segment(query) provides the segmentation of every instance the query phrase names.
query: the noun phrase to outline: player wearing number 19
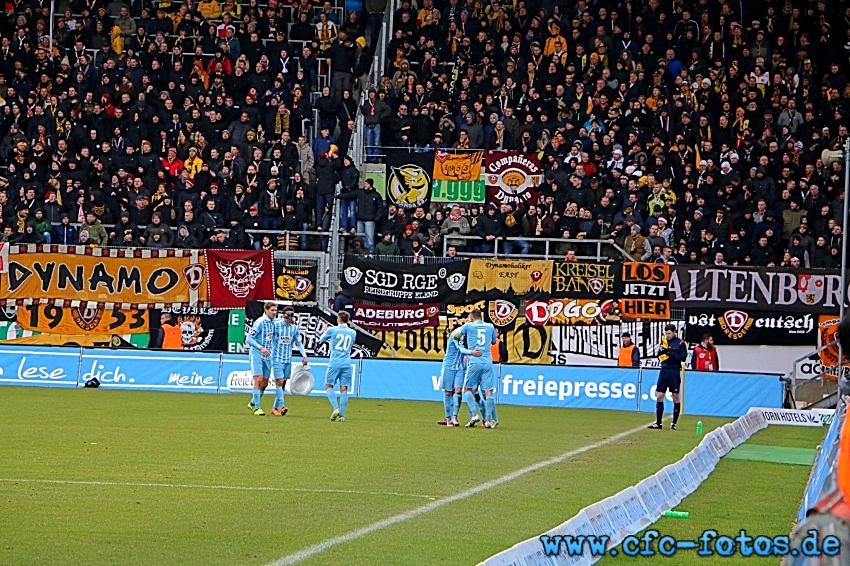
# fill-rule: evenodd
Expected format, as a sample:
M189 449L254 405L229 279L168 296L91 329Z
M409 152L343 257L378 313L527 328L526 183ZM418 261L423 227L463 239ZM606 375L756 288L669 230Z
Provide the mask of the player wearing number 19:
M348 391L351 386L352 374L350 353L356 339L356 332L347 325L350 319L349 313L345 311L340 311L337 318L338 326L326 328L319 340L321 343L330 342L330 356L329 365L326 376L326 388L328 398L334 410L330 418L333 421L339 418L340 422L344 422L348 401ZM340 393L338 403L335 389L338 383Z
M271 350L273 346L275 331L274 321L277 314L277 307L275 303L267 302L264 306L264 314L255 320L245 341L250 347L249 359L253 375L253 391L252 400L249 404L249 408L256 416L266 416L261 407L261 397L267 386L272 369Z
M461 335L466 338L466 348L459 347L460 351L469 355L467 372L463 387L464 391L463 397L468 407L470 415L470 420L466 427L471 428L482 419L478 414L474 394L476 388L480 385L485 401L486 414L484 424L485 428L495 428L498 423L495 406L495 374L493 370L492 358L490 346L497 342L497 333L493 325L483 321L481 311L476 309L470 313L470 320L460 328Z

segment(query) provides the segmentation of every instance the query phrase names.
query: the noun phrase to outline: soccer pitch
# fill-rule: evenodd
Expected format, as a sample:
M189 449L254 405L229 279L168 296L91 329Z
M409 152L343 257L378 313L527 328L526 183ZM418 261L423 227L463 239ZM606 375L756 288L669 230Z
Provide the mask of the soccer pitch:
M214 565L316 564L321 565L473 565L502 550L565 521L582 508L639 481L682 457L701 440L693 433L697 417L683 415L678 432L644 430L652 415L607 411L499 407L500 426L495 430L438 427L443 404L351 399L345 424L328 420L332 409L326 399L287 396L287 417L255 417L246 409L250 396L0 387L3 410L0 422L0 565L106 565L111 564ZM692 512L690 521L661 520L657 528L682 536L708 528L736 531L741 528L772 535L789 533L810 467L723 460L704 485L678 507ZM754 436L749 442L815 448L826 430L775 426ZM700 559L692 555L665 560L670 564L734 563L735 559ZM730 420L702 418L705 433ZM265 395L263 406L268 412L274 394Z

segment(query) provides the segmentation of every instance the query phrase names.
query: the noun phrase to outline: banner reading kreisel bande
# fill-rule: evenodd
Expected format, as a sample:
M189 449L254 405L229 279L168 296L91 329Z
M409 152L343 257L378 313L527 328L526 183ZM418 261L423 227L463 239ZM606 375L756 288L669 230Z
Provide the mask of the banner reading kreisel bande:
M552 260L472 259L470 263L465 302L501 299L511 301L545 299L550 296L552 280Z
M272 252L267 250L253 251L205 250L206 263L208 267L209 292L211 307L216 308L244 308L247 300L273 300L275 295L274 278L274 269Z
M44 246L37 249L33 246L13 246L9 255L8 272L0 274L0 302L31 301L35 303L50 303L59 306L78 306L74 301L94 303L100 308L116 305L126 308L136 308L140 306L174 304L190 306L202 305L208 301L207 271L203 255L200 251L91 249L62 246Z
M711 334L716 345L809 345L813 346L817 343L818 333L816 316L809 313L789 313L732 309L706 309L698 310L692 308L688 310L685 331L685 340L694 343L701 341L704 334Z
M683 266L671 267L669 297L673 308L734 308L739 305L743 308L765 311L776 309L786 312L799 312L817 314L837 313L840 302L840 273L836 270L793 270L781 268L750 268Z
M386 161L386 194L389 202L407 210L412 210L419 206L423 207L427 210L431 200L434 163L434 151L418 153L399 150L387 150Z
M509 152L489 151L486 156L486 165L485 172L488 203L502 204L511 203L536 204L538 197L537 187L543 183L543 171L536 153L525 154L517 152Z
M622 263L604 263L555 261L553 266L551 296L555 298L616 299L621 297L622 291Z
M439 264L417 265L381 261L346 255L341 284L348 289L350 296L355 299L372 301L414 303L425 302L458 303L464 302L464 296L469 268L469 261L458 261Z
M355 323L366 330L378 332L382 331L413 330L426 327L437 327L439 322L440 303L430 303L418 305L390 306L378 306L355 303L352 318Z

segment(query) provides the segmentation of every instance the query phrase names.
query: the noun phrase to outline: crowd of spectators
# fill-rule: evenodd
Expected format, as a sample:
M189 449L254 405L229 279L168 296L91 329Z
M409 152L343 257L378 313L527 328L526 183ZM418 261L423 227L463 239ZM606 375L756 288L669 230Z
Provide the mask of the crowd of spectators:
M163 247L278 247L274 231L328 230L336 190L341 187L340 228L367 234L353 243L353 253L450 254L467 251L491 254L496 244L507 253L539 253L542 238L606 239L634 259L746 265L839 266L844 202L842 151L848 139L850 40L850 6L822 1L659 1L575 0L402 0L392 16L385 74L359 104L360 79L368 72L387 1L366 0L362 14L313 0L225 1L76 0L58 2L51 39L49 1L6 2L0 22L0 159L0 215L3 241ZM383 147L450 148L538 153L545 172L538 202L399 210L380 199L349 154L358 111L363 115L367 162L380 161ZM584 246L559 242L555 253L583 254ZM274 233L253 238L249 232L264 229Z
M57 0L52 39L49 34L51 1L27 0L18 3L6 2L0 22L0 213L3 242L163 247L277 247L275 234L253 237L245 231L321 229L329 210L316 207L328 186L349 178L346 158L356 116L356 79L368 71L372 58L358 13L347 14L328 1L299 0L293 3L226 0L188 0L182 2L139 0ZM318 112L322 134L313 139L314 109ZM308 243L295 237L296 246Z
M850 7L843 2L718 0L660 1L444 0L403 0L393 19L393 36L388 49L387 72L363 105L368 161L380 161L381 146L537 152L546 173L537 201L521 207L491 205L420 211L418 222L410 222L409 212L399 221L392 206L381 215L376 238L393 231L392 242L379 243L379 253L442 253L441 237L456 251L491 252L494 240L504 236L521 239L507 246L515 254L542 250L538 237L601 238L623 249L632 259L725 265L840 267L845 175L842 152L849 138L850 90L845 73L850 66ZM409 232L429 251L417 252L404 236ZM582 254L582 245L563 244L559 250ZM478 235L477 241L451 239L451 234ZM611 245L605 255L621 257Z

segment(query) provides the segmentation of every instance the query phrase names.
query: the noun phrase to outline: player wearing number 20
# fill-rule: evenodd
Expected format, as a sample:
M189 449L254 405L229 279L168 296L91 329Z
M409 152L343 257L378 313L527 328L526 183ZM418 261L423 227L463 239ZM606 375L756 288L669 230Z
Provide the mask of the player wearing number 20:
M351 386L352 374L350 353L356 339L356 331L348 326L350 317L348 312L340 311L337 318L338 326L327 328L319 339L321 343L330 342L330 356L329 365L326 376L326 388L328 398L334 410L330 418L333 422L337 418L344 423L348 400L348 391ZM339 403L335 392L335 387L338 383L340 388Z
M460 328L461 335L466 338L466 348L458 347L464 353L469 354L468 365L464 386L463 397L468 406L471 419L466 427L471 428L482 419L478 414L474 394L476 389L480 384L485 400L486 413L484 424L485 428L495 428L498 423L495 406L495 375L492 365L492 359L490 346L497 342L497 333L493 325L482 320L481 310L473 310L470 314L470 320Z

